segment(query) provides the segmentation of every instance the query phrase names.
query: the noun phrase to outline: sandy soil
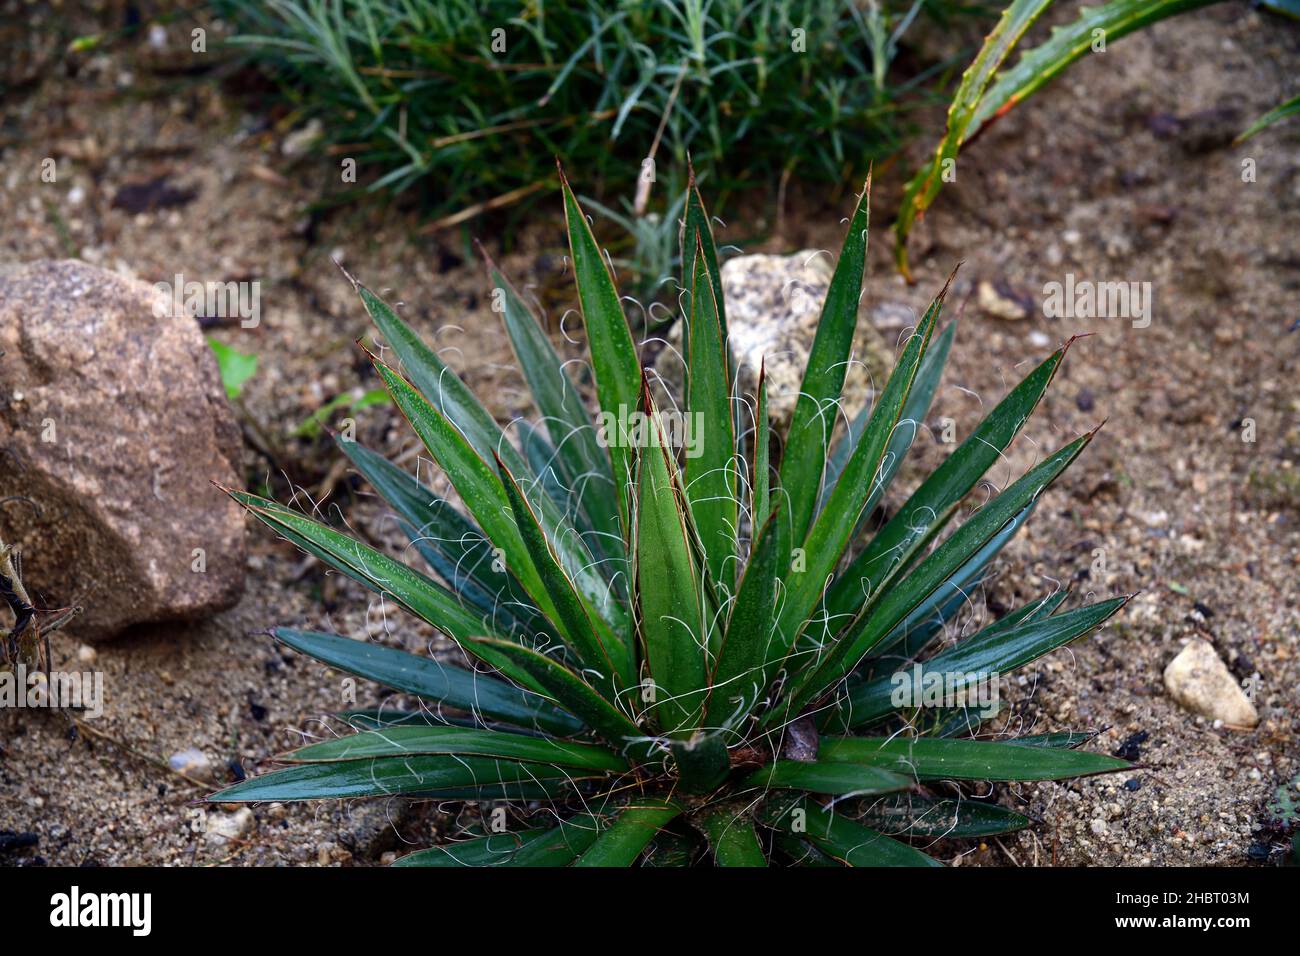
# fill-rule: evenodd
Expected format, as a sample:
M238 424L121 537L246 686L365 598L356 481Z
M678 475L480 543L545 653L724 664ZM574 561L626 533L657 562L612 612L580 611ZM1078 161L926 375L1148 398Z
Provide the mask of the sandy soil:
M962 326L932 418L952 417L963 435L1031 362L1074 333L1096 333L1076 344L1046 401L994 478L1003 484L1050 447L1107 418L1099 439L1047 497L984 596L996 612L1066 583L1085 595L1142 591L1112 626L1026 671L1015 690L1014 726L1099 729L1093 748L1109 751L1145 732L1134 774L1008 789L1002 799L1041 818L1042 827L988 844L932 847L952 863L1014 864L1245 864L1268 796L1298 773L1300 429L1297 424L1295 294L1300 282L1295 226L1300 199L1300 127L1280 126L1237 148L1230 136L1294 89L1300 30L1235 4L1190 15L1114 44L994 127L970 152L914 239L915 288L891 273L885 224L902 184L897 167L879 175L868 293L891 341L890 317L923 307L959 258ZM57 53L6 101L0 136L0 259L21 261L69 255L147 279L175 274L263 281L263 324L256 330L216 327L213 335L262 359L242 406L273 454L247 449L247 474L283 499L291 493L286 474L316 498L326 489L354 527L396 549L396 530L322 445L281 436L336 393L374 386L353 341L368 329L364 313L329 257L401 302L503 418L525 407L484 294L486 283L459 235L418 236L413 216L376 207L318 215L306 207L335 173L325 162L282 155L291 124L207 73L178 73L140 41L120 40L70 72ZM0 863L370 863L454 825L456 808L406 802L254 808L252 827L232 843L204 837L194 801L205 788L165 768L168 755L193 747L206 753L214 781L230 781L303 738L336 730L318 716L341 708L339 676L252 633L281 622L375 636L411 650L429 646L432 634L252 527L248 593L239 607L202 624L147 628L95 649L109 689L106 715L75 733L61 714L0 712L0 831L37 834L35 846L0 845ZM1164 692L1162 669L1191 636L1208 638L1241 679L1259 673L1261 726L1249 734L1215 727L1177 707ZM794 188L779 219L768 202L724 211L724 241L771 232L762 249L837 248L844 203ZM1043 285L1070 273L1095 280L1151 281L1155 294L1152 325L1138 330L1121 320L1044 319L1038 306ZM558 210L542 205L502 259L508 273L566 304ZM173 207L135 212L113 206L122 186L160 178L194 197ZM983 311L972 293L978 281L999 282L1034 304L1031 317L1012 322ZM398 454L413 452L412 436L382 407L361 415L360 438ZM904 494L945 450L922 439L896 487ZM59 183L36 186L41 158L59 157ZM1256 160L1257 182L1242 182L1242 159ZM77 642L61 641L55 659L74 660ZM1257 441L1242 441L1242 420L1255 420ZM1093 574L1096 548L1105 549L1107 573Z

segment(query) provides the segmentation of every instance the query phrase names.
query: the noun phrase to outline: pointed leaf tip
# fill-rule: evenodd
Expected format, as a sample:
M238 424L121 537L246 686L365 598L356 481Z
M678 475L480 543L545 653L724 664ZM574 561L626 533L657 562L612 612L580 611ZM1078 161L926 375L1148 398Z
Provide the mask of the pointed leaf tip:
M352 285L355 292L359 292L363 287L361 283L352 275L339 258L331 256L331 260L344 276Z

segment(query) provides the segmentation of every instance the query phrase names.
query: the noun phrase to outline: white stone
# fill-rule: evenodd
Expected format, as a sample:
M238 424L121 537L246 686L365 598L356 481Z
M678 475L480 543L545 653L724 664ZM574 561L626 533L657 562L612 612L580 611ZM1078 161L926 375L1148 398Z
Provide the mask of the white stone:
M834 269L834 259L824 251L807 249L788 256L759 254L735 257L725 262L720 269L730 349L738 367L738 389L741 395L754 396L760 365L764 368L770 423L780 431L790 422ZM844 415L853 416L884 386L893 364L893 350L875 326L864 297L859 306L852 353L841 394L841 406ZM678 321L666 336L671 347L663 351L657 367L671 386L680 387L684 377L680 355L682 322Z
M196 748L189 748L172 754L168 759L168 764L171 769L190 778L201 779L210 779L212 768L210 760L204 752Z
M232 813L213 813L208 816L206 835L209 841L216 844L223 844L246 837L252 830L255 824L254 814L250 808L244 807Z
M1198 638L1193 640L1169 663L1164 672L1164 683L1171 697L1187 711L1238 729L1252 729L1259 723L1259 717L1255 708L1209 642Z

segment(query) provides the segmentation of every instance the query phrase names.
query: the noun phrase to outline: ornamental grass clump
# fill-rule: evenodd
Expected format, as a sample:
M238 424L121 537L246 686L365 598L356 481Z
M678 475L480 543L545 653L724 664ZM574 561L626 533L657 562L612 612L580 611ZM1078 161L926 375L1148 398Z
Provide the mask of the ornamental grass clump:
M893 373L870 405L848 420L838 404L857 320L867 245L869 182L853 210L788 431L771 434L762 375L754 395L737 394L711 222L692 183L682 225L685 388L671 397L642 365L610 270L569 185L561 175L563 207L590 359L591 384L559 358L537 318L491 260L487 267L504 323L536 407L536 420L505 432L443 360L378 295L355 286L396 364L371 356L385 387L455 491L456 502L443 499L381 454L340 436L339 447L394 511L425 567L416 568L307 515L256 495L231 492L236 500L287 540L439 630L463 650L464 666L399 651L372 641L280 627L274 636L300 652L424 702L416 710L354 710L342 715L354 732L284 754L284 766L213 794L213 802L343 799L402 794L447 800L513 801L516 826L503 832L487 818L476 836L407 854L400 865L764 865L769 864L936 865L914 842L1009 832L1030 824L1025 816L991 801L966 798L959 782L1053 780L1124 769L1125 761L1079 749L1088 734L991 735L980 726L997 712L996 679L1097 628L1125 604L1123 596L1066 609L1067 593L1049 592L955 642L942 639L1001 549L1027 519L1044 491L1093 439L1090 431L1056 449L957 523L960 506L1024 425L1064 358L1064 346L1038 364L887 520L872 518L929 410L956 328L939 326L946 285L902 346ZM600 408L583 401L589 383Z
M232 46L248 53L279 85L293 117L321 120L319 143L336 169L345 158L355 160L356 175L325 203L385 190L419 200L426 209L459 223L461 210L502 208L537 195L550 183L547 155L562 153L612 205L616 196L632 196L657 163L666 182L694 155L730 186L774 187L781 175L837 181L856 158L885 158L898 150L907 127L907 111L932 98L948 63L896 76L891 68L908 33L919 20L945 27L987 13L936 0L860 4L806 0L581 0L559 4L491 0L328 0L218 0L216 10L233 28Z

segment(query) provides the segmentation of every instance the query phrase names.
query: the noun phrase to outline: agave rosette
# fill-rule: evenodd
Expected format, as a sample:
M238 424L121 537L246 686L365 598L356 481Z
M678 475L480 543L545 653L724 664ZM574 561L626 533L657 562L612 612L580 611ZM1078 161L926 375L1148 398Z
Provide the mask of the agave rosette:
M455 373L384 301L359 283L356 289L398 365L373 360L384 385L456 492L457 504L441 498L387 458L350 440L339 446L394 511L427 569L414 568L317 519L253 494L232 495L285 539L436 628L464 651L464 666L337 635L278 627L275 637L304 654L422 701L419 709L353 711L343 715L356 732L284 754L287 765L213 794L213 802L334 799L401 794L476 801L515 800L529 827L420 850L397 861L405 865L855 864L934 865L914 838L985 836L1027 826L1024 815L935 781L1044 781L1119 770L1126 762L1078 748L1088 734L979 735L982 712L968 700L928 708L894 693L910 679L933 677L951 691L1022 666L1095 629L1124 605L1125 596L1067 609L1065 592L1050 592L953 643L939 640L1044 491L1092 440L1089 432L1053 451L947 531L965 499L1024 425L1065 357L1062 346L1032 370L887 520L870 523L931 405L956 328L938 329L946 286L905 341L885 388L851 421L836 420L857 318L867 247L869 181L852 214L787 435L770 435L762 375L754 395L738 395L711 223L692 182L682 228L685 383L676 408L702 426L690 457L676 449L625 317L612 273L564 176L563 201L601 428L580 387L526 303L489 259L488 268L508 333L536 405L537 421L505 432Z

